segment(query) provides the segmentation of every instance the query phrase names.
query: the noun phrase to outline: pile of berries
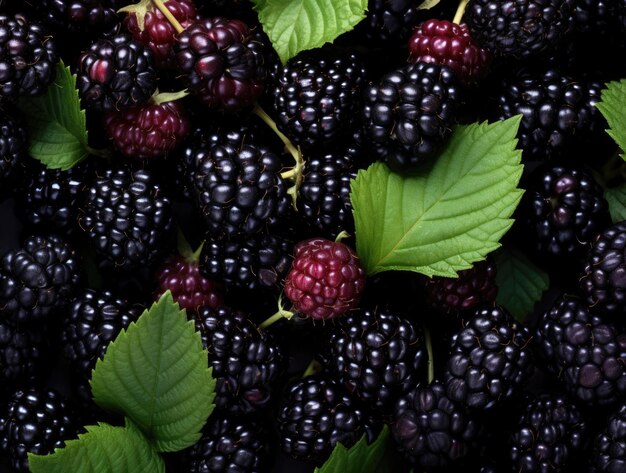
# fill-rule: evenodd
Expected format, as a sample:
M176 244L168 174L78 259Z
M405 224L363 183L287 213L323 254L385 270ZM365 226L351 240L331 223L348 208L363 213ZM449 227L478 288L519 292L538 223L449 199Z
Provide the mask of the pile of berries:
M55 0L0 2L0 471L28 472L28 453L47 454L77 436L94 411L89 389L90 374L116 336L168 290L200 333L216 383L215 410L196 445L169 457L171 472L311 472L326 461L337 443L350 447L364 436L371 443L387 425L398 453L397 471L546 472L626 473L626 222L612 222L605 190L624 184L625 168L597 105L606 82L626 78L626 1L550 0L463 0L455 18L448 1L429 9L416 8L419 2L370 0L365 20L334 43L302 53L282 64L261 25L252 2L213 0ZM551 286L531 313L515 317L500 305L497 258L488 257L452 278L421 278L407 272L368 276L357 253L350 184L360 170L379 160L403 177L421 173L440 156L457 124L507 119L522 114L518 137L524 167L523 196L503 245L522 253L550 276ZM21 101L43 96L52 85L60 59L76 76L76 88L87 118L91 156L68 170L50 169L29 156L31 130L19 110Z

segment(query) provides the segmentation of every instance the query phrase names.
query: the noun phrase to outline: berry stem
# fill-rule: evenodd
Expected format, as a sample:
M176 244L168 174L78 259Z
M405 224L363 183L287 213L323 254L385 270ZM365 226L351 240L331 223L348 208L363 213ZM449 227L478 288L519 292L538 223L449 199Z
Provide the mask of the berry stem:
M425 325L423 329L424 330L425 342L428 358L427 362L428 372L428 384L432 383L434 379L434 358L432 346L432 341L430 331Z
M315 359L312 359L303 374L302 377L303 378L314 375L321 372L322 371L322 367L320 363Z
M290 311L284 309L282 302L282 293L278 301L278 311L260 324L258 327L262 331L276 322L284 318L290 320L294 315L294 313Z
M97 156L98 157L107 159L111 157L112 155L111 151L107 149L96 149L91 147L87 145L86 147L86 151L91 155Z
M459 4L453 20L453 23L458 24L460 25L467 6L469 2L469 0L461 0Z
M159 105L166 103L175 101L185 97L190 94L186 89L181 91L175 92L159 92L157 88L157 90L150 100L152 104Z
M336 236L335 241L336 242L341 242L343 239L350 238L351 235L347 232L348 231L343 230Z
M166 18L174 28L178 34L182 33L185 29L169 10L167 8L164 4L162 0L152 0L153 3Z

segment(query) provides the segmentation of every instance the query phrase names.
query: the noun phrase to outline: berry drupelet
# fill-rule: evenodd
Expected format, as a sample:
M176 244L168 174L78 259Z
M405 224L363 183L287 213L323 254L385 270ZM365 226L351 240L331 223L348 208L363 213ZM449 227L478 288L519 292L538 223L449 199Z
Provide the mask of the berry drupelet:
M591 452L591 473L618 473L622 471L626 471L626 404L622 404L619 408L609 416L602 431L596 436Z
M0 192L0 198L4 197L5 189L12 187L13 177L16 173L19 163L27 160L28 154L28 138L26 129L18 118L10 111L0 107L0 188L4 189Z
M0 397L7 391L12 391L18 386L32 386L40 376L42 369L45 365L49 338L45 333L46 325L40 323L28 324L17 324L0 317Z
M414 27L419 21L419 11L418 6L413 0L369 0L368 2L366 18L358 24L357 30L361 31L368 40L376 45L392 43L400 44L408 39Z
M125 4L125 0L33 0L32 7L35 12L44 15L45 22L59 32L85 33L102 32L111 28L119 19L116 11Z

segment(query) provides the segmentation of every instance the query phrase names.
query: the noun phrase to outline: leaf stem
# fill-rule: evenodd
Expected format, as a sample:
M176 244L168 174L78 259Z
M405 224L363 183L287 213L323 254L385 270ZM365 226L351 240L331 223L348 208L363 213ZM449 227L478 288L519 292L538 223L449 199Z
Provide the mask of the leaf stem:
M85 145L85 150L91 155L93 155L102 158L109 158L113 155L109 149L97 149L93 148L88 145L86 147Z
M276 322L284 318L290 320L295 314L292 312L284 309L282 302L282 293L278 301L278 311L274 314L264 321L258 326L259 330L263 330L270 326Z
M430 330L425 325L422 330L424 330L425 342L428 358L427 362L428 370L428 383L431 384L434 379L434 357L433 352L431 335Z
M311 360L311 361L304 372L302 376L302 378L306 378L306 377L314 375L321 372L322 370L322 366L315 358Z
M348 231L343 230L336 236L335 241L336 242L341 242L343 239L350 238L351 235L347 232Z
M167 8L164 4L162 0L152 0L153 3L166 18L174 28L178 34L182 33L185 29L169 10Z
M467 6L469 2L469 0L461 0L456 11L453 21L453 23L458 24L460 25Z

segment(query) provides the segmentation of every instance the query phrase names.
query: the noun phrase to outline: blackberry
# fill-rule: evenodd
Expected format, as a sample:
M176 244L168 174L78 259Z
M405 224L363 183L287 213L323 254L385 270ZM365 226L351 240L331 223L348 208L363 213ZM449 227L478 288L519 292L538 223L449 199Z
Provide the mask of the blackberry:
M41 371L45 363L46 350L48 346L47 339L41 325L33 324L15 324L7 320L0 318L0 395L7 390L13 390L16 386L32 384Z
M259 423L245 419L211 416L201 438L196 444L185 451L183 462L187 473L198 473L217 472L228 473L232 472L245 473L260 473L268 470L269 446L267 439L267 433Z
M513 470L522 473L554 473L562 471L574 471L567 468L575 468L575 459L578 452L584 446L586 426L583 418L576 406L562 397L552 395L529 400L524 412L518 422L511 435L511 458L514 466Z
M26 130L17 117L12 114L9 110L0 109L0 189L5 189L12 186L13 178L15 171L18 167L18 163L25 161L27 157L28 136Z
M346 315L329 332L326 344L327 367L337 381L344 385L348 393L370 407L385 415L391 414L399 397L406 394L424 377L427 358L423 334L415 324L391 311L384 309L374 309Z
M185 74L184 79L189 90L197 96L200 101L209 107L228 112L235 112L252 105L264 90L264 83L266 76L266 69L264 63L264 45L245 23L239 20L218 17L200 20L190 26L177 37L177 60L180 71Z
M89 379L98 359L103 357L109 345L121 331L138 318L143 310L142 306L132 305L108 291L96 291L92 289L88 289L73 299L62 325L61 339L63 344L65 357L70 361L73 371L84 378Z
M30 21L23 15L17 14L15 15L0 15L0 97L11 99L24 96L32 96L41 95L54 80L57 57L56 44L52 37L48 34L41 24Z
M626 392L626 333L622 333L615 325L604 321L592 312L580 301L573 298L561 297L540 319L536 334L536 340L539 345L551 371L556 373L570 393L581 401L589 405L608 405L623 397Z
M329 378L322 375L312 375L298 381L289 387L279 409L277 423L282 451L293 458L307 462L318 463L325 461L335 446L340 443L348 449L366 433L369 443L373 440L376 426L345 392L340 384Z
M53 235L48 237L34 236L28 237L19 249L7 251L0 261L0 307L3 316L17 323L36 321L40 322L50 318L64 309L73 295L80 281L80 269L74 250L58 236Z
M233 415L250 414L268 406L274 392L274 385L283 372L283 357L280 348L269 333L260 331L245 313L224 307L216 309L205 307L199 309L197 314L193 315L197 329L200 333L204 347L208 350L209 363L213 370L212 374L216 381L215 407L220 412Z
M355 54L341 52L337 50L324 48L305 52L292 59L276 72L276 84L272 94L279 129L285 133L293 143L307 149L326 146L345 136L353 127L361 105L361 88L364 82L365 70L361 61Z
M579 283L588 304L598 311L613 314L621 314L626 313L626 222L620 222L606 229L597 235L586 257L585 268Z
M363 112L365 136L371 143L375 155L380 159L384 159L392 170L404 173L414 171L421 161L433 158L440 152L446 139L450 135L454 117L454 110L458 97L457 80L452 70L445 66L433 64L417 63L396 70L384 76L379 83L367 87Z
M85 201L79 210L78 223L104 265L120 270L133 270L156 262L163 253L167 252L172 239L173 225L171 203L149 170L135 170L125 167L107 169L93 180L88 188Z
M487 410L498 406L517 393L528 377L530 368L530 338L525 328L519 325L508 312L499 307L478 308L468 320L464 320L462 329L453 336L451 343L451 355L446 365L445 376L446 391L449 398L469 408Z
M572 28L571 16L574 5L574 0L538 0L516 1L472 0L467 7L464 18L472 36L480 46L499 56L511 56L517 58L526 58L544 53L556 47Z
M411 465L428 469L444 467L454 461L467 455L470 448L470 444L478 434L478 424L457 404L447 397L445 386L440 381L435 381L429 385L420 383L406 395L397 402L394 421L391 425L391 433L396 442L396 446L404 455Z
M153 64L152 52L126 34L119 34L108 38L98 40L91 45L88 51L82 54L80 58L77 73L77 88L86 107L96 111L106 111L121 110L146 102L156 90L156 74Z
M562 73L558 67L536 67L534 68L523 68L508 78L503 79L502 88L496 95L497 104L496 119L503 120L520 114L523 115L518 133L519 146L524 152L523 157L528 160L561 157L582 156L586 150L590 150L601 141L606 123L595 106L600 100L602 82L593 80L578 80Z
M568 165L545 165L535 171L526 185L526 191L519 209L518 225L522 233L527 235L526 242L534 247L539 253L554 256L575 256L586 250L597 233L610 222L607 203L603 196L603 190L596 182L593 177L581 168Z
M418 4L411 0L369 0L367 10L366 18L358 24L357 29L371 42L377 45L388 43L393 43L400 44L409 38L414 27L420 20Z
M600 34L605 32L612 25L616 11L617 2L614 0L574 0L574 9L573 14L575 29L580 32Z
M57 448L62 448L65 441L74 437L77 432L75 424L75 417L68 405L56 391L51 390L41 391L31 389L15 392L9 401L8 405L0 411L0 451L8 455L13 473L29 472L27 454L32 453L40 455L51 453Z
M622 404L615 412L610 415L602 431L595 437L595 441L591 453L591 471L594 473L618 473L626 470L626 404Z
M481 303L494 301L498 291L496 283L496 267L490 259L475 263L472 268L459 272L457 278L433 277L426 281L426 298L429 305L441 313L455 313L472 309Z
M126 0L30 0L34 3L31 8L39 14L43 14L45 22L60 32L83 33L102 32L111 28L119 19L116 11L125 4Z

